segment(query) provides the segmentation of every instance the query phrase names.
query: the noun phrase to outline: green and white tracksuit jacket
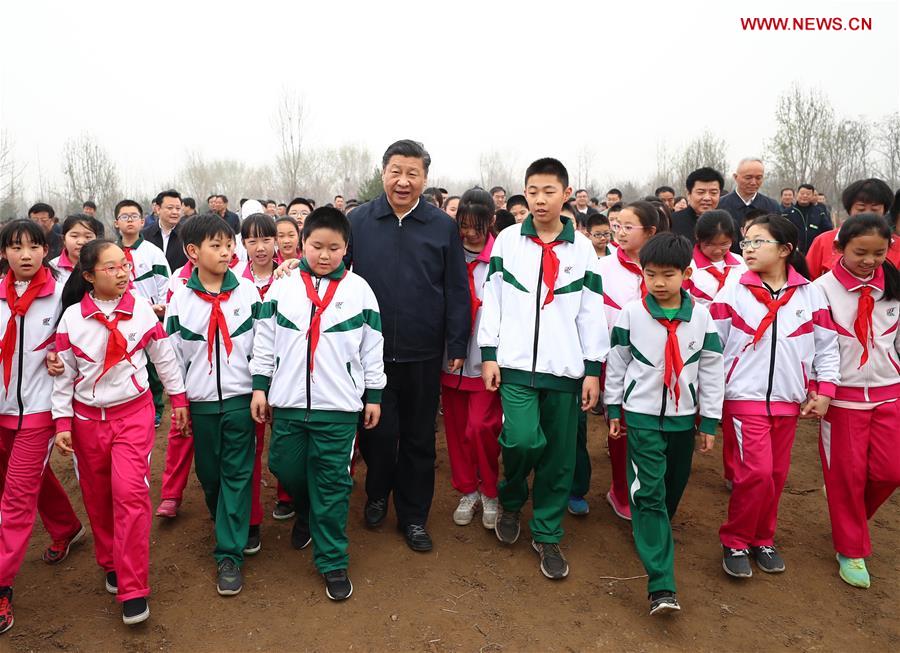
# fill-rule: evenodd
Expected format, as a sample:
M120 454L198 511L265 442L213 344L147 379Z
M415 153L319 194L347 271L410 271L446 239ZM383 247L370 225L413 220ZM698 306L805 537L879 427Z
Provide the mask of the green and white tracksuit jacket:
M258 292L252 281L237 278L229 269L226 273L219 293L230 292L230 296L219 304L227 329L211 328L214 305L198 296L198 292L209 296L199 279L196 267L185 284L175 289L167 306L165 319L166 329L184 374L188 400L192 411L205 414L216 414L239 408L248 408L252 382L250 362L253 352L254 331L257 327L261 304Z
M694 428L698 411L701 417L699 431L713 435L721 418L724 390L723 349L715 323L707 309L693 299L682 289L682 305L673 319L680 321L675 332L682 367L677 376L677 394L671 378L667 388L665 378L668 331L658 319L666 318L654 297L648 293L644 300L631 301L623 307L612 331L611 348L607 361L604 395L610 419L620 418L624 407L629 428L664 431L686 431Z
M609 348L608 331L604 314L601 277L597 274L598 260L590 241L575 230L572 221L562 217L563 229L556 241L561 243L552 249L560 262L551 302L544 304L548 292L543 273L544 249L529 238L537 236L532 217L528 216L524 222L505 229L496 239L492 249L477 338L484 361L496 361L500 367L502 382L542 389L581 393L581 380L585 375L599 376Z
M132 291L138 296L144 297L152 304L160 305L166 303L168 285L171 274L165 254L158 247L139 236L136 242L130 247L120 244L133 265L131 284Z
M326 277L315 277L303 258L298 269L273 283L266 296L257 330L252 359L253 389L266 391L269 404L275 409L275 415L308 421L355 422L365 403L380 403L386 380L383 358L383 341L378 303L372 290L363 278L345 269L343 265ZM326 299L330 284L338 283L337 290L320 314L319 337L314 351L309 329L317 309L308 296L301 272L308 272L320 300Z

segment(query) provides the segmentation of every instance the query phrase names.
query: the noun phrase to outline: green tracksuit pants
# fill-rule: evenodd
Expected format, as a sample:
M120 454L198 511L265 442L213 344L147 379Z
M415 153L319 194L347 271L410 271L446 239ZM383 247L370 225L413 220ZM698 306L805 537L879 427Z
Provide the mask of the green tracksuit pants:
M675 592L674 565L674 546L670 521L675 513L689 478L695 442L695 430L667 432L634 428L629 421L627 448L627 474L635 547L648 575L648 592L666 590Z
M563 535L562 522L572 485L575 462L575 444L580 397L575 393L531 388L523 385L501 383L499 390L504 413L504 424L499 440L502 451L504 479L498 484L498 496L505 511L520 511L528 498L528 477L534 470L533 491L533 517L529 524L534 541L544 543L558 543Z
M314 563L321 574L348 567L348 541L346 530L352 481L349 472L358 419L358 414L329 412L316 422L316 410L308 413L311 417L309 422L295 414L307 411L275 408L269 450L269 468L294 500L296 506L309 505L309 527L313 545ZM347 416L347 422L340 421L339 416Z
M589 493L592 470L590 458L587 446L587 413L579 410L576 439L575 463L573 481L570 495L578 497L584 497Z
M229 557L239 565L243 563L243 551L247 543L251 505L252 479L256 443L255 424L249 412L249 396L226 400L223 412L212 412L212 408L221 406L220 402L195 402L191 404L191 414L196 472L202 486L207 506L215 522L216 546L214 554L217 563Z

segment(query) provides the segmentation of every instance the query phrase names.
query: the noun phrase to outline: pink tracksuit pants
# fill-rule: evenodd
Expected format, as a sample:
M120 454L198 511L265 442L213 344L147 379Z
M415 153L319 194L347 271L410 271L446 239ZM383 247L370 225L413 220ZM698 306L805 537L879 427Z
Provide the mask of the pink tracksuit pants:
M479 489L488 498L497 498L500 446L498 440L502 425L502 411L499 394L485 390L469 391L442 385L442 404L452 483L453 487L463 494L469 494Z

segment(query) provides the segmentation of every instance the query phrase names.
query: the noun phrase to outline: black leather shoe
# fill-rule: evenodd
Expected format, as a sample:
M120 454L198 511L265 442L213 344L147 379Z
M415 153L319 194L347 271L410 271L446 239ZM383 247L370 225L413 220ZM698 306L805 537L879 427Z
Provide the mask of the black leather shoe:
M387 515L387 498L381 498L383 499L367 500L364 511L365 525L370 528L379 527Z
M414 551L421 552L427 552L432 550L433 546L432 539L423 525L414 524L410 524L405 526L403 530L407 545Z

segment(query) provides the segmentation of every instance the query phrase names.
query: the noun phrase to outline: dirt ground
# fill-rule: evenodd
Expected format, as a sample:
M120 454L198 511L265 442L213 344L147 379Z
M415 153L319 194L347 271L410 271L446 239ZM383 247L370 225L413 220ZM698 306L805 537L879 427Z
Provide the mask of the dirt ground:
M682 613L669 618L648 618L645 579L632 545L629 525L615 517L602 498L610 479L603 422L592 415L589 428L594 472L588 517L566 517L563 548L572 568L567 580L552 583L541 575L526 532L514 547L505 547L477 521L465 528L454 525L450 516L459 496L451 489L443 432L439 432L436 494L429 525L436 546L429 555L410 552L394 527L393 512L381 530L369 531L362 526L364 464L357 467L349 528L353 598L339 605L328 600L311 562L311 550L296 552L289 545L290 522L264 521L262 551L245 564L245 588L238 597L220 599L215 590L212 531L196 477L191 479L179 518L171 523L156 520L151 534L151 620L133 629L122 625L118 604L104 591L102 574L94 562L90 536L57 568L40 562L40 553L48 535L39 524L15 588L16 625L0 639L0 651L186 651L199 652L264 651L496 651L775 651L900 651L900 621L896 598L900 589L900 497L894 495L872 522L874 553L868 562L874 586L867 591L850 588L837 577L813 425L803 424L794 447L794 462L782 502L778 541L789 570L775 577L759 573L744 583L730 579L721 571L717 531L725 512L728 496L720 478L721 452L695 458L694 473L675 521L676 569ZM54 455L52 463L83 516L80 494L69 461ZM166 437L160 428L153 463L153 502L157 503ZM274 502L274 481L265 473L264 501L269 512Z

